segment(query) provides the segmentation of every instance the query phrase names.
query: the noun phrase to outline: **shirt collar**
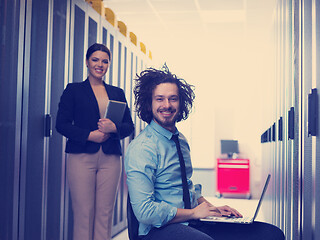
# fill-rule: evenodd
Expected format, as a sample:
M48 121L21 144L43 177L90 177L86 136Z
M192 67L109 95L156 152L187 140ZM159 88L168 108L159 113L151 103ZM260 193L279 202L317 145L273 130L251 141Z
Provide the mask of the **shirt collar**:
M160 134L164 136L165 137L170 140L173 134L173 133L164 128L157 123L153 120L150 122L150 126L156 131ZM179 134L178 129L177 131L177 127L174 134L177 135Z

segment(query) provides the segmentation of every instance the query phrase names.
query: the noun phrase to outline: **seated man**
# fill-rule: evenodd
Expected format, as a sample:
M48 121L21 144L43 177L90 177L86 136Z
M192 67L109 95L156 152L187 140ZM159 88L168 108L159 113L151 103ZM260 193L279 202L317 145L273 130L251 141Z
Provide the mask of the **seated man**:
M187 119L193 105L194 95L193 87L169 71L166 65L162 71L150 68L142 72L136 79L136 85L134 89L136 109L139 117L149 125L129 144L125 159L125 168L132 208L139 222L139 234L143 240L154 239L176 240L181 239L185 240L240 239L260 239L284 240L284 234L280 229L270 224L258 222L247 225L224 223L208 223L197 220L210 216L233 215L237 217L243 216L237 210L227 206L217 207L208 202L200 193L199 189L195 187L190 179L192 175L192 168L189 147L186 138L176 129L176 122Z

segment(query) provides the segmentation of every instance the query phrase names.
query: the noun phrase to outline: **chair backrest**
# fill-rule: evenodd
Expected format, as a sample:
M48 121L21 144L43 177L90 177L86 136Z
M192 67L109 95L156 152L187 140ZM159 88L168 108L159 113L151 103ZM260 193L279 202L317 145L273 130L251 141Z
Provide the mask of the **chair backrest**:
M127 205L127 215L128 227L128 231L129 239L132 240L140 240L140 238L138 234L139 223L135 215L134 214L131 204L130 199L129 193L128 192Z

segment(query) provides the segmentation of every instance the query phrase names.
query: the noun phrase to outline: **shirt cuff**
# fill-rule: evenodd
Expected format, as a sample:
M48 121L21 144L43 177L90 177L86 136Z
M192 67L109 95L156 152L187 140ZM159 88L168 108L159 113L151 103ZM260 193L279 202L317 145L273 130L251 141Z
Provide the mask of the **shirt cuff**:
M177 208L175 207L171 207L173 208L169 211L168 215L167 222L169 222L176 216L177 212Z

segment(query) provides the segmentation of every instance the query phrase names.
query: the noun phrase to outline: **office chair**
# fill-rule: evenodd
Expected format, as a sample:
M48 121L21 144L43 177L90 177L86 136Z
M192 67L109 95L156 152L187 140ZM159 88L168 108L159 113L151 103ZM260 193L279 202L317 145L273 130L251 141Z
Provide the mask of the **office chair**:
M135 215L134 214L131 204L129 194L128 192L127 205L127 213L128 231L129 239L132 240L139 240L141 239L138 234L139 223Z

